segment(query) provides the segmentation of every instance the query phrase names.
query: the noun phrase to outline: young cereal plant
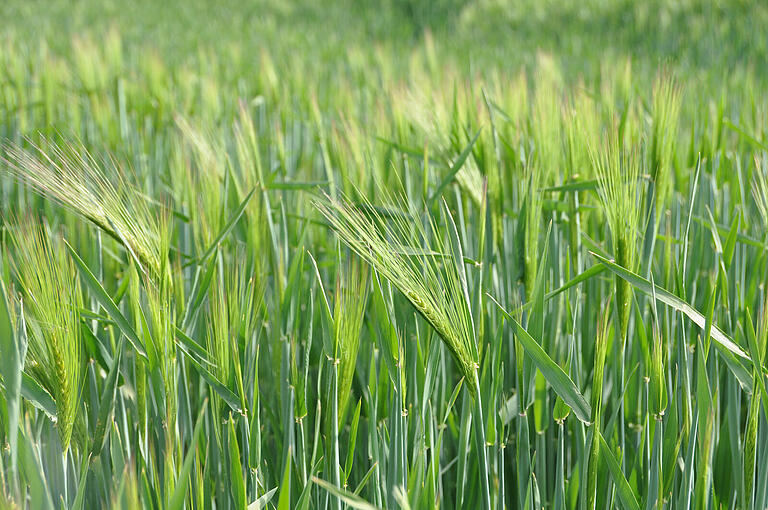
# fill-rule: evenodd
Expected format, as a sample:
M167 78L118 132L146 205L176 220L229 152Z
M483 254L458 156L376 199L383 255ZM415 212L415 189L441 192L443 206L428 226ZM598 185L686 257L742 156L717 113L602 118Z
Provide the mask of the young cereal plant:
M63 452L68 450L81 401L82 382L85 368L80 318L80 311L83 307L82 293L76 270L66 251L60 238L49 236L42 224L32 221L23 221L10 227L13 250L13 268L20 289L26 317L29 341L27 361L25 369L53 398L56 405L56 425Z

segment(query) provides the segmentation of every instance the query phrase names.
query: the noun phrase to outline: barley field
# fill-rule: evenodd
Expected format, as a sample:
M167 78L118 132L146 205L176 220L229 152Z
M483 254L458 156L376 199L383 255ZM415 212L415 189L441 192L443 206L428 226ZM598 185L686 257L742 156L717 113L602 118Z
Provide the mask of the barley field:
M0 509L525 509L768 509L768 302L768 37L768 4L746 0L583 0L534 0L251 1L6 0L0 4Z

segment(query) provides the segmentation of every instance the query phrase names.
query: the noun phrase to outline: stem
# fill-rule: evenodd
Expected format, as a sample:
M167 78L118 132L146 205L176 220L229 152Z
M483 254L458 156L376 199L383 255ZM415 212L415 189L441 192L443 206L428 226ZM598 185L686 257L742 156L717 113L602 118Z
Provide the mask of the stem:
M63 451L62 456L63 480L63 499L66 505L68 503L68 478L67 455L67 451Z
M619 368L619 379L620 383L619 392L620 397L619 406L619 443L622 452L625 452L625 424L626 426L625 417L624 395L625 379L625 344L622 340L620 351ZM626 470L626 455L622 455L621 462L622 470Z
M341 488L339 452L338 439L338 365L334 359L333 366L333 394L331 395L332 419L332 438L333 460L334 464L332 468L335 486ZM335 496L336 506L337 510L341 510L341 500Z
M650 273L652 265L652 257L655 247L656 239L658 232L659 222L657 217L656 200L656 187L653 181L650 181L647 195L648 199L646 210L646 227L643 240L643 255L644 261L643 276L648 277Z
M476 369L474 375L475 376L476 402L475 410L476 414L477 430L478 453L480 454L479 465L479 469L481 476L481 481L483 493L483 497L486 509L491 510L491 504L488 473L488 468L485 433L485 422L483 418L479 378Z
M299 444L296 450L301 452L301 469L302 483L306 485L308 477L307 478L306 457L305 436L305 432L304 428L303 419L299 422Z
M625 410L623 392L625 385L625 355L628 332L632 290L628 282L616 276L616 300L618 308L619 328L617 332L620 350L619 355L619 394L621 398L619 402L619 441L621 452L625 451ZM631 249L628 241L622 238L618 238L616 249L616 259L618 264L628 269L633 269L631 262L634 259L630 257ZM625 456L622 456L621 464L622 470L626 468Z
M565 502L564 482L565 478L564 469L565 469L564 462L565 453L564 440L565 431L564 426L564 422L561 421L558 425L558 447L556 472L555 489L555 508L564 508Z
M587 510L594 510L596 507L596 499L597 481L599 453L599 443L597 423L593 423L590 427L591 431L591 439L587 461L586 484L586 506Z

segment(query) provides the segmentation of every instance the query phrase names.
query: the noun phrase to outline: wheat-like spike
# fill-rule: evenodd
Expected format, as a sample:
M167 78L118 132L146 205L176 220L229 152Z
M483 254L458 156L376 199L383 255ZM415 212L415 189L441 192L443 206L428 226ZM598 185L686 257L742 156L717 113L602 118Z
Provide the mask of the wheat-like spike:
M473 382L478 360L477 347L468 307L461 290L458 272L453 262L451 248L436 235L429 237L425 228L411 207L405 206L394 214L389 223L379 211L365 200L363 204L365 213L345 198L335 200L327 198L323 201L316 201L315 205L336 230L343 242L401 291L444 341L467 379ZM433 219L428 218L429 232L439 232ZM432 249L425 250L424 245Z
M639 230L640 212L639 180L640 176L639 158L636 150L624 148L614 131L602 148L590 147L592 163L598 178L600 199L611 231L615 258L618 264L634 272L638 259L637 234ZM631 287L626 281L616 278L616 297L619 313L621 336L625 339L629 320L631 295Z
M257 326L255 315L261 307L264 292L263 283L258 276L241 269L253 264L243 256L234 255L233 268L224 275L216 271L209 295L209 314L206 327L207 349L211 355L212 371L225 385L237 388L245 410L245 392L240 349L238 343L239 338L250 339L254 333ZM217 412L221 410L221 401L215 394L212 403Z
M339 416L344 417L349 401L349 395L355 370L365 309L368 295L368 271L361 263L353 261L346 265L343 273L337 281L334 308L334 323L335 357L339 363L339 371L338 410Z
M183 166L185 170L183 177L186 186L180 187L188 196L181 198L189 201L189 211L194 220L192 223L197 251L204 251L214 239L219 230L224 219L223 209L225 205L222 190L222 186L228 163L225 150L211 134L193 125L185 119L178 117L176 123L181 133L185 148L189 149L191 156Z
M45 150L34 143L30 152L16 145L6 146L8 171L18 180L28 185L38 193L67 207L91 221L117 240L155 276L160 275L161 253L157 219L150 213L147 199L126 181L124 173L114 160L109 159L100 163L84 148L75 144L60 144L48 143Z
M674 146L677 135L677 129L681 103L681 97L680 88L673 78L665 74L660 74L657 78L654 85L652 105L651 164L651 178L655 184L655 199L657 207L661 208L665 203L672 184L672 177L671 172L674 154Z
M79 403L79 394L83 372L83 350L79 311L83 306L81 289L75 268L58 239L49 238L41 225L31 222L11 226L10 230L13 243L13 268L25 299L25 306L30 334L28 370L54 398L57 412L57 426L63 450L68 450Z
M755 170L752 179L752 193L764 226L768 226L768 170L764 166L764 158L762 161L759 157L755 156Z

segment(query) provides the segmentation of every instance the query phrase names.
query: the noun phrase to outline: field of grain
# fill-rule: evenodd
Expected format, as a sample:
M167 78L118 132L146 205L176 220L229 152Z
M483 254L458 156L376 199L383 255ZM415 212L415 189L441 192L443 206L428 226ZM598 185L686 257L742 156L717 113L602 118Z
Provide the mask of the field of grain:
M746 0L534 1L403 0L156 2L5 0L0 12L0 509L500 509L768 509L768 302L768 70L768 4Z

